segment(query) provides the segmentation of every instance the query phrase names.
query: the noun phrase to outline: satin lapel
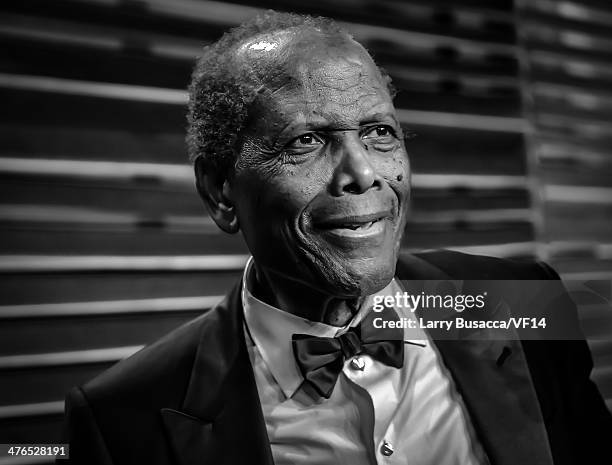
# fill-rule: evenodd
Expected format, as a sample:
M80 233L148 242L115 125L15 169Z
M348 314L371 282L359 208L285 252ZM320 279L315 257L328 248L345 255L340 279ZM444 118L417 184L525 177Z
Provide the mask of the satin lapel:
M434 341L465 403L480 440L493 465L512 465L526 463L533 465L548 465L553 463L546 429L521 342L515 337L508 338L506 332L503 337L494 330L483 329L467 333L454 331L453 338ZM497 314L498 318L505 319L511 314L507 302L498 300L485 309L481 315ZM432 318L432 312L423 311L419 316L425 319Z
M220 465L227 464L252 464L273 465L272 457L258 394L245 342L242 321L242 307L240 295L240 286L236 286L225 301L210 311L207 322L203 326L189 384L181 410L162 409L161 414L177 461L182 465L190 465L195 463Z

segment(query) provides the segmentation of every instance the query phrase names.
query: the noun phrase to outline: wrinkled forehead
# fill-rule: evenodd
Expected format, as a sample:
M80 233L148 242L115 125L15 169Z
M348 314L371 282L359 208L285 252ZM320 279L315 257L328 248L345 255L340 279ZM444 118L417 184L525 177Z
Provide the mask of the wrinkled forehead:
M316 74L320 77L333 79L339 72L348 75L354 74L356 79L366 72L377 79L381 78L377 68L367 51L346 33L325 33L313 27L294 27L283 30L259 34L240 44L235 51L236 63L257 82L270 91L293 85L298 86L307 82Z

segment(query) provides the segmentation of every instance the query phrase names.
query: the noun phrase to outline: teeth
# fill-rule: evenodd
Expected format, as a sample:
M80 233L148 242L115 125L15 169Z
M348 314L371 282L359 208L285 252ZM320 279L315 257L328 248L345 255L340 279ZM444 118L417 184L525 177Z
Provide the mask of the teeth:
M350 224L346 224L341 227L354 230L361 229L366 229L371 227L374 223L374 221L370 221L372 222L364 223Z

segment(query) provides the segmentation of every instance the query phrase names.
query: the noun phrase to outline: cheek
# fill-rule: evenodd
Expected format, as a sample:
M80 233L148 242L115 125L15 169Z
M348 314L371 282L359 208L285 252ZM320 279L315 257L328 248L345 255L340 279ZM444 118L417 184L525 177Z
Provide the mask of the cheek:
M236 180L236 184L240 186L239 191L239 197L241 201L238 206L239 214L242 221L255 228L273 233L270 229L274 225L293 223L309 202L313 195L312 185L309 181L309 177L303 173L299 173L289 168L284 168L273 176L267 176L257 170L244 170Z
M379 174L384 178L398 195L400 200L404 200L409 196L410 190L410 165L408 157L405 151L401 149L393 151L393 154L389 154L383 158L380 162L378 169Z

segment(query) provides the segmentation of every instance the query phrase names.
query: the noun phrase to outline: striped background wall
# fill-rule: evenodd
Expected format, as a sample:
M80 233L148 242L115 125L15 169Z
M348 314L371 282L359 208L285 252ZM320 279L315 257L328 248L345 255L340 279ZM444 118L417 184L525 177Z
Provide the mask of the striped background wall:
M186 88L192 64L202 44L215 40L223 31L267 7L326 15L340 20L392 75L401 91L396 102L403 125L419 135L407 144L414 168L414 210L403 245L409 249L442 247L501 256L545 258L569 278L612 278L612 160L610 151L612 6L601 0L570 2L493 0L429 1L310 0L307 7L299 1L95 0L5 0L0 7L0 103L0 395L0 443L57 441L65 391L216 303L238 276L248 251L239 237L222 235L207 217L195 191L191 166L187 166L184 142ZM594 375L612 408L612 353L611 328L601 327L599 310L586 312L584 322L597 363Z
M604 0L556 1L545 0L516 0L517 36L525 117L530 127L526 137L527 159L537 244L537 255L551 263L566 280L607 280L607 299L611 297L612 260L612 3ZM610 316L612 306L587 305L579 306L581 321L594 357L595 365L593 376L612 411L612 328ZM569 288L576 283L567 282Z

